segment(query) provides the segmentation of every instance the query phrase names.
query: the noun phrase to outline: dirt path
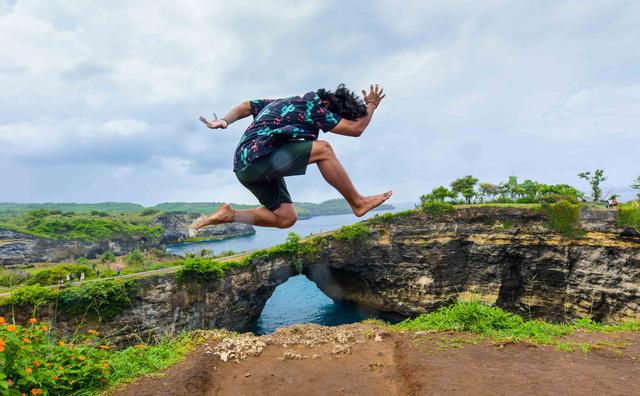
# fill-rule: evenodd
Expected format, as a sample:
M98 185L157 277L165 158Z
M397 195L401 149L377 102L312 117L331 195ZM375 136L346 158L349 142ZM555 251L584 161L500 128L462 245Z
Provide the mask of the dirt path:
M640 395L640 333L594 334L578 333L566 341L591 346L590 352L575 351L571 352L561 351L549 346L534 346L523 343L501 345L469 335L449 334L389 333L381 326L358 324L330 328L313 325L301 325L279 330L271 336L257 337L245 335L220 341L211 339L161 376L144 378L114 393L118 395L336 395L425 395L430 394L473 395L552 395Z

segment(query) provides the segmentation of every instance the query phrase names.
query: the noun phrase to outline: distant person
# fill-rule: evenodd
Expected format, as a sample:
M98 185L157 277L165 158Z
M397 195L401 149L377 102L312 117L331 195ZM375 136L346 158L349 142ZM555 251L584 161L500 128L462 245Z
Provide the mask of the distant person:
M74 280L74 275L75 274L71 273L69 275L69 281L71 284Z
M196 220L190 230L191 235L204 226L235 222L267 227L289 228L297 221L297 215L285 182L285 177L305 174L308 164L317 164L324 179L344 196L356 216L362 216L391 197L392 191L365 197L358 192L327 141L317 140L320 130L346 136L359 137L367 127L381 101L385 96L377 84L371 86L368 94L363 89L364 100L340 83L335 92L322 89L308 92L302 96L294 96L286 98L254 100L241 103L230 111L224 118L211 120L199 117L210 129L226 129L231 123L251 115L253 120L244 133L235 152L233 169L240 183L254 194L263 207L249 210L236 210L226 203L210 216Z
M85 279L85 275L84 272L81 272L80 275L80 281L83 281Z
M96 269L96 278L100 278L100 270L98 269Z
M118 265L117 263L116 268L117 277L119 277L121 272L121 268L119 264Z

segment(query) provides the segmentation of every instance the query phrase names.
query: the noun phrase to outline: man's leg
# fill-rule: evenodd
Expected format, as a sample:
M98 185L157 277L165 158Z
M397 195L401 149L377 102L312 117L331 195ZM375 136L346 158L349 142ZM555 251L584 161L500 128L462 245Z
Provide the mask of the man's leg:
M265 207L245 210L234 210L229 204L224 203L216 212L198 222L195 226L196 230L206 226L227 223L236 222L266 227L289 228L297 221L297 214L293 204L289 203L283 203L276 209L272 211Z
M340 192L350 205L353 211L356 216L362 216L372 209L378 206L388 199L392 193L391 191L381 194L370 196L363 196L356 190L344 168L337 158L332 148L328 142L324 141L314 141L311 152L309 163L316 163L326 181Z

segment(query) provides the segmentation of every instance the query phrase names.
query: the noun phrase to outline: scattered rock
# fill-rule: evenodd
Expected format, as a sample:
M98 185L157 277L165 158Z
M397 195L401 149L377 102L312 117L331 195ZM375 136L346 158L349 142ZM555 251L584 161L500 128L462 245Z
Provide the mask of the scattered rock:
M255 336L242 335L237 337L229 338L225 338L213 349L213 353L217 354L223 361L233 360L237 362L245 359L250 356L258 356L262 351L266 345L265 343Z
M282 357L282 360L299 360L301 359L301 355L300 354L296 352L291 350L286 350L288 351L285 351Z

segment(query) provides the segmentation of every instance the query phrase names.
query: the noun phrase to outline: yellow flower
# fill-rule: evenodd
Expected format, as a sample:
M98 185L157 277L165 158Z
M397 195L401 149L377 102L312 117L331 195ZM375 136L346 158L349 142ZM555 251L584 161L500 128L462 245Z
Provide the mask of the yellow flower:
M147 347L143 344L138 344L140 345L136 345L135 348L142 349L146 348Z
M30 340L28 338L24 337L22 339L23 343L28 344L30 343Z
M65 370L64 369L64 366L60 366L57 368L61 371Z
M63 347L67 344L62 340L58 342L58 345L62 347Z
M81 355L80 354L79 359L80 361L84 361L85 360L85 356Z
M5 324L6 320L3 316L0 316L0 325L4 325Z
M105 345L100 345L100 347L98 348L106 350L109 349L109 346Z
M10 332L14 332L16 330L16 326L12 324L11 324L7 326L7 331Z
M34 363L34 364L36 367L40 367L41 365L41 364L39 360L35 360Z
M29 324L36 324L38 322L36 318L33 318L29 319Z
M93 329L89 329L87 332L90 334L98 335L99 333L99 332Z
M31 374L33 371L33 369L29 367L28 366L25 370L25 371L27 374Z
M6 343L5 343L4 339L1 339L0 337L0 352L3 352L5 348Z
M48 331L48 327L47 326L43 324L41 328L43 332L47 332Z
M109 375L109 371L108 370L104 370L104 375Z
M31 394L34 395L38 395L43 393L42 389L36 388L32 389L31 390Z

